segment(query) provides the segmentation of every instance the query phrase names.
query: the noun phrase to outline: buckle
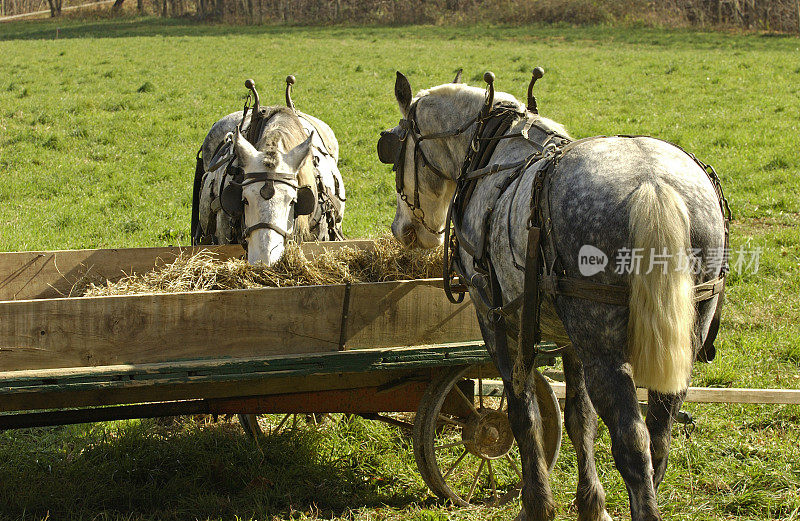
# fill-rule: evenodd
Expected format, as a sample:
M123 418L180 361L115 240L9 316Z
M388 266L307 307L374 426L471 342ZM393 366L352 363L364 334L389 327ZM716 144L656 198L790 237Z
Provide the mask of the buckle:
M502 307L496 307L487 309L487 318L491 323L496 324L502 319L507 318L507 316Z

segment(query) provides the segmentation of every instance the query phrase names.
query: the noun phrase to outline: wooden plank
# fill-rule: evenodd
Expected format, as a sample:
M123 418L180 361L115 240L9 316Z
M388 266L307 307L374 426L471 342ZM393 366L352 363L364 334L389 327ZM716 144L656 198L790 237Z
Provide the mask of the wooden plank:
M148 295L50 299L0 302L0 369L15 370L164 362L189 359L231 357L250 357L331 351L338 350L344 285L337 285Z
M214 360L202 362L191 361L169 364L30 371L1 372L0 412L41 409L110 405L184 399L260 395L374 386L430 378L432 373L453 365L471 365L484 363L490 358L481 343L463 345L427 346L423 348L387 349L330 353L311 356L248 360ZM213 378L218 373L226 378Z
M478 364L489 362L490 358L482 342L460 344L449 344L403 348L394 348L268 357L260 358L197 360L178 362L147 364L0 372L0 395L22 392L35 391L65 390L83 387L132 387L155 384L166 381L221 381L226 378L243 380L256 378L260 379L293 375L304 376L349 372L366 372L412 368Z
M699 403L753 404L791 404L796 405L800 404L800 390L786 389L726 388L690 387L684 402ZM560 382L551 382L551 386L559 399L565 399L565 384ZM643 402L647 402L647 390L639 388L637 391L638 399Z
M338 350L341 337L344 285L330 285L145 295L50 299L0 302L0 371L153 363L195 359L254 357L315 353ZM455 306L442 297L439 280L423 280L352 285L346 339L347 348L362 349L481 340L474 311L468 300Z
M221 382L184 382L167 385L151 385L138 387L112 388L97 388L79 390L19 393L0 396L0 411L4 412L112 405L204 398L221 398L243 396L271 395L294 392L305 392L335 389L347 389L382 385L397 378L412 377L430 377L431 369L411 369L409 370L385 371L366 373L340 373L310 377L306 376L292 376L240 381L236 380Z
M764 389L742 388L722 388L690 387L685 401L689 402L708 403L766 404L791 404L800 405L800 390L786 389Z
M188 248L171 247L49 251L0 253L0 300L22 300L38 298L57 298L71 295L73 287L81 287L90 282L100 283L106 280L116 281L127 274L143 273L151 270L156 266L174 261L181 253L205 250L218 255L220 259L237 258L243 256L243 250L238 244L218 247Z
M181 253L207 251L224 260L244 257L244 252L240 245L218 246L103 249L19 252L0 253L0 301L66 297L71 295L73 288L79 288L90 282L116 281L126 275L147 272L160 265L174 261ZM306 255L312 257L320 252L347 247L362 249L373 247L375 242L366 240L306 243L301 246Z
M384 412L416 412L430 380L426 380L410 382L390 393L377 386L260 396L185 400L179 401L61 410L16 414L0 414L0 430L139 418L196 414L274 414L297 413L341 413L370 414Z
M441 279L430 279L417 281L353 285L351 291L351 302L347 324L345 348L350 349L360 349L408 345L417 345L482 340L475 311L468 296L461 304L452 305L447 301L443 293Z

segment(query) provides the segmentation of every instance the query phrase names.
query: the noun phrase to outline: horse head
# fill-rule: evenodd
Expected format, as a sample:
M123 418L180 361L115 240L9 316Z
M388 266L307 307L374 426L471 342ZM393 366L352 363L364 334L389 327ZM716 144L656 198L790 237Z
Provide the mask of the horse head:
M392 164L396 175L397 207L392 227L393 235L406 247L434 248L442 244L448 209L454 193L457 179L475 127L477 114L481 111L486 99L486 90L459 83L461 75L460 70L453 82L421 91L413 98L409 80L398 71L395 86L395 95L403 119L398 126L382 132L378 145L378 157L383 163ZM497 93L497 100L517 102L512 95Z
M317 203L317 190L314 182L313 165L306 159L310 156L313 134L289 149L287 143L299 141L290 134L279 130L267 131L259 142L259 148L253 146L237 129L231 137L240 171L226 186L221 196L222 209L228 214L242 219L241 232L242 240L246 245L249 263L261 262L267 265L275 264L284 252L285 241L308 232L308 215L314 211Z

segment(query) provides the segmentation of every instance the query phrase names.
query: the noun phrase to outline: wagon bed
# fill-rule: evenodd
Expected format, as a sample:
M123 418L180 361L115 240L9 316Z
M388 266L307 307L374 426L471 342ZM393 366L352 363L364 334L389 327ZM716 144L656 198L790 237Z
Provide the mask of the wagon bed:
M502 387L484 380L497 374L483 345L470 299L455 305L445 300L439 279L178 293L67 298L74 287L88 280L113 280L169 262L181 254L207 250L223 260L244 255L240 246L186 248L152 248L0 253L0 429L187 414L241 414L245 428L255 435L259 424L248 415L272 413L348 413L394 421L379 413L415 412L414 451L422 476L436 494L462 505L474 500L474 485L468 490L449 483L458 472L446 473L434 444L443 434L450 436L447 448L469 441L470 455L481 461L510 454L513 437L504 415L490 414L489 402L503 410ZM557 401L548 386L544 395L550 461L554 463L560 443L561 425ZM518 492L516 475L512 472L505 491L499 491L493 474L486 502L505 502ZM341 247L372 248L370 240L302 245L306 256Z

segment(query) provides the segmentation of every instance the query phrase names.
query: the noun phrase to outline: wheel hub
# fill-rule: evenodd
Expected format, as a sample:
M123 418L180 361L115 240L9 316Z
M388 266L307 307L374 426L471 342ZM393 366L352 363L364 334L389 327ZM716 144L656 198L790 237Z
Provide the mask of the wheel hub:
M514 440L513 434L506 414L490 409L480 409L477 414L471 415L462 431L462 439L468 451L478 457L489 459L497 459L503 457L511 450Z

